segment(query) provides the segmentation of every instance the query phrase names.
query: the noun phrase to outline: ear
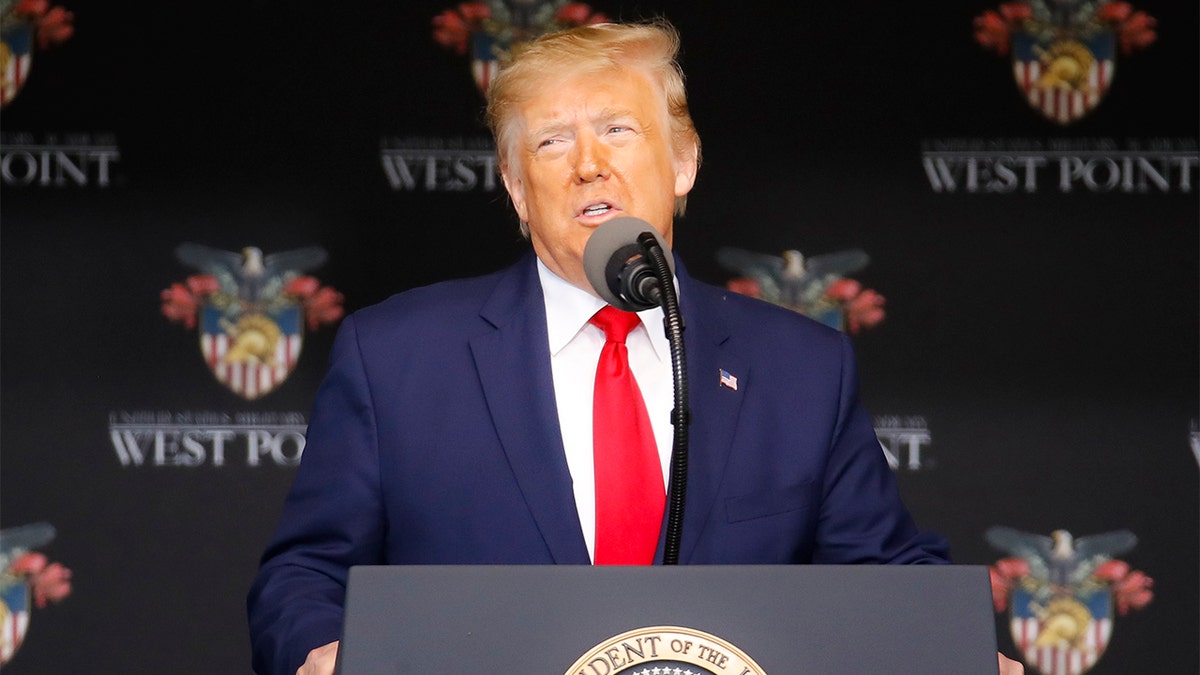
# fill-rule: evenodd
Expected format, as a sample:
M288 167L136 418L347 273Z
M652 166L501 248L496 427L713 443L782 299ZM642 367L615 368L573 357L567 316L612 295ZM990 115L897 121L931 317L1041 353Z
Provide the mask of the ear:
M677 155L675 165L675 180L674 193L676 197L682 197L688 194L693 187L698 169L698 146L693 142L684 153Z
M526 198L524 191L523 180L519 177L513 176L507 168L501 168L502 179L519 219L523 223L528 222L528 216Z

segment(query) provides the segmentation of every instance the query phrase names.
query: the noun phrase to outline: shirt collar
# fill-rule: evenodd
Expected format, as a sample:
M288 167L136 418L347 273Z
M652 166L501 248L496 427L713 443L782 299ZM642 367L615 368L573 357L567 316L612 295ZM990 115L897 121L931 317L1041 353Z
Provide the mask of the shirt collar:
M587 325L592 316L606 305L604 301L564 280L549 269L539 258L536 263L545 303L549 349L552 356L556 355L572 341ZM662 330L648 330L652 326L663 326L663 312L660 306L638 312L643 329L647 330L656 357L661 360L670 358L669 343Z

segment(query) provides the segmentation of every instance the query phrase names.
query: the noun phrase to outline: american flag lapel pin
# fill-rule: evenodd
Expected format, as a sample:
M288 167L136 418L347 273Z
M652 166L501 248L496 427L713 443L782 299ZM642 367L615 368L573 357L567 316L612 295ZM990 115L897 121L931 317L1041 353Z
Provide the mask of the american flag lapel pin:
M719 369L719 385L737 392L738 386L737 377L723 369Z

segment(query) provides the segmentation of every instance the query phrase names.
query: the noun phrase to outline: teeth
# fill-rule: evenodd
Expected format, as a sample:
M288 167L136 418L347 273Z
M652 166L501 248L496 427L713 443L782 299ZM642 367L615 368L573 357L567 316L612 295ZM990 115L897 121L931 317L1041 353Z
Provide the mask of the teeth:
M593 215L597 215L605 212L609 210L611 207L605 204L595 205L584 210L584 214L589 216Z

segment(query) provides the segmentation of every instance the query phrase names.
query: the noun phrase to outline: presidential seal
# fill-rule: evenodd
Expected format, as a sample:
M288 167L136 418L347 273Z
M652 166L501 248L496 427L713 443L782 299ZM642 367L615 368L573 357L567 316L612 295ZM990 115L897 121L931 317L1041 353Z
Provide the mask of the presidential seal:
M761 667L737 647L713 635L689 628L674 626L660 626L636 629L605 640L577 660L563 675L765 675Z

